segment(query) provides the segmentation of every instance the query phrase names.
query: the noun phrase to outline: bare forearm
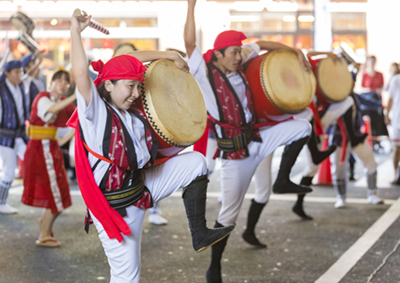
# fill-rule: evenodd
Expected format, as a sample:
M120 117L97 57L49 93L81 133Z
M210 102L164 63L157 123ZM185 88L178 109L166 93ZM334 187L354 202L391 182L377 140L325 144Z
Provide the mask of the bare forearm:
M32 65L32 69L31 67L27 72L28 75L34 78L36 78L36 75L37 77L39 71L39 67L41 63L41 61L37 61L33 67Z
M196 46L196 36L195 13L195 8L196 2L194 1L188 1L188 6L187 17L184 32L184 40L185 44L186 52L188 55L190 58Z
M311 51L307 53L307 56L312 57L312 56L325 55L331 55L334 53L330 52L323 52Z
M72 70L76 84L80 92L85 98L85 100L90 101L90 87L91 87L86 55L83 47L82 42L81 35L79 31L72 28L71 31L71 56ZM85 96L88 95L88 97Z
M153 61L151 60L164 59L175 60L179 56L180 56L177 52L173 51L133 51L135 52L130 52L126 54L136 58L143 63Z
M76 94L73 94L73 95L54 104L49 108L47 112L50 113L57 113L68 106L70 104L75 101L76 97Z
M281 49L285 49L295 51L297 51L297 49L293 48L283 44L276 42L270 41L266 41L260 40L262 41L258 41L257 43L260 47L261 50L272 51L272 50Z
M75 129L72 129L71 132L70 132L65 136L61 138L57 139L57 143L60 147L62 146L70 140L71 140L75 133Z

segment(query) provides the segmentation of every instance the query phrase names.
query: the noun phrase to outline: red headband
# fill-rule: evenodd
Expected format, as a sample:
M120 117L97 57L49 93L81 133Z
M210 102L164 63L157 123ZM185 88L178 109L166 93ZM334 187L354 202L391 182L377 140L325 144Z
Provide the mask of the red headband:
M211 61L212 56L213 52L226 47L233 46L242 46L242 41L247 38L244 33L237 31L233 30L230 30L222 32L216 37L214 44L214 48L207 51L203 56L203 57L207 64Z
M144 77L144 73L146 70L145 66L137 59L135 57L128 55L120 55L112 58L104 64L101 60L95 62L91 62L93 69L98 72L98 76L94 82L97 88L103 81L108 80L120 79L131 80L138 80L142 82Z

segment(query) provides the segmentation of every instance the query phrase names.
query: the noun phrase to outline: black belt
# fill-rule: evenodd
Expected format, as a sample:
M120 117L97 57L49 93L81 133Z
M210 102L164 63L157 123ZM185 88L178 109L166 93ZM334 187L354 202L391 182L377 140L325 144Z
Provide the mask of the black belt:
M25 126L22 126L17 129L13 130L12 129L8 129L0 128L0 137L11 138L15 139L13 138L23 137L23 135L25 131Z
M220 138L216 137L216 139L218 147L221 151L228 152L235 152L243 149L247 147L247 146L253 139L253 130L249 129L239 135L229 138Z
M120 189L113 191L103 191L103 193L110 205L112 207L117 210L123 209L135 203L140 200L143 196L146 189L143 178L141 174L140 170L136 170L128 172L126 176L122 185Z

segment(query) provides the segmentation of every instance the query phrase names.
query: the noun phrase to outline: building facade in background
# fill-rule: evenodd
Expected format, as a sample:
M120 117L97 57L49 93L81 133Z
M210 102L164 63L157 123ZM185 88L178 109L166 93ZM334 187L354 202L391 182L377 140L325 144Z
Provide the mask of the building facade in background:
M386 3L389 10L393 8L393 3L400 2L395 0L257 0L232 1L228 0L198 0L196 16L198 31L198 45L204 51L211 47L217 34L224 30L233 29L243 31L248 37L248 42L264 39L280 42L294 47L319 51L330 51L344 41L364 60L369 51L369 45L373 42L373 52L378 58L378 67L381 62L377 42L394 35L382 24L387 20L386 13L378 14L378 9L383 9ZM183 33L187 6L186 1L63 1L50 1L12 0L14 1L0 1L0 53L4 51L5 45L4 39L8 30L8 38L13 38L11 46L15 58L21 57L28 50L17 41L18 33L10 24L9 19L18 9L37 21L33 36L43 49L48 51L48 58L64 66L69 63L69 53L70 45L69 38L70 16L75 8L79 8L93 15L93 18L110 28L110 35L106 36L94 30L89 29L83 32L83 36L86 48L92 60L100 59L106 60L110 58L115 47L123 43L132 43L140 50L154 49L165 50L169 48L184 50ZM376 34L377 25L372 25L369 16L382 29ZM369 34L369 29L374 29L373 33ZM392 58L398 62L400 58Z

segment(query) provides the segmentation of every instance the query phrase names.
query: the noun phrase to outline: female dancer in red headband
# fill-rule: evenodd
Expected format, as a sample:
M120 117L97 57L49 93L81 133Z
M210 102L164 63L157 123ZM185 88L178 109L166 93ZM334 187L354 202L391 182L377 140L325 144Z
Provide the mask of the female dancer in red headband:
M140 247L144 214L146 209L156 202L168 196L183 187L183 199L190 227L194 249L199 252L227 236L233 230L234 226L217 229L206 228L205 209L207 182L207 167L204 157L195 152L178 155L161 165L153 166L156 151L157 141L151 138L148 122L137 113L127 111L139 96L138 87L143 80L143 73L146 69L141 62L164 58L173 60L180 69L188 71L187 63L175 52L144 51L135 53L135 57L128 55L115 56L105 64L100 60L91 64L99 74L93 84L89 77L86 56L82 45L81 32L89 25L90 17L83 23L71 16L71 49L72 67L77 87L78 117L74 115L69 123L76 128L76 166L78 183L91 217L97 229L111 268L111 282L140 282ZM83 146L88 150L87 156Z

